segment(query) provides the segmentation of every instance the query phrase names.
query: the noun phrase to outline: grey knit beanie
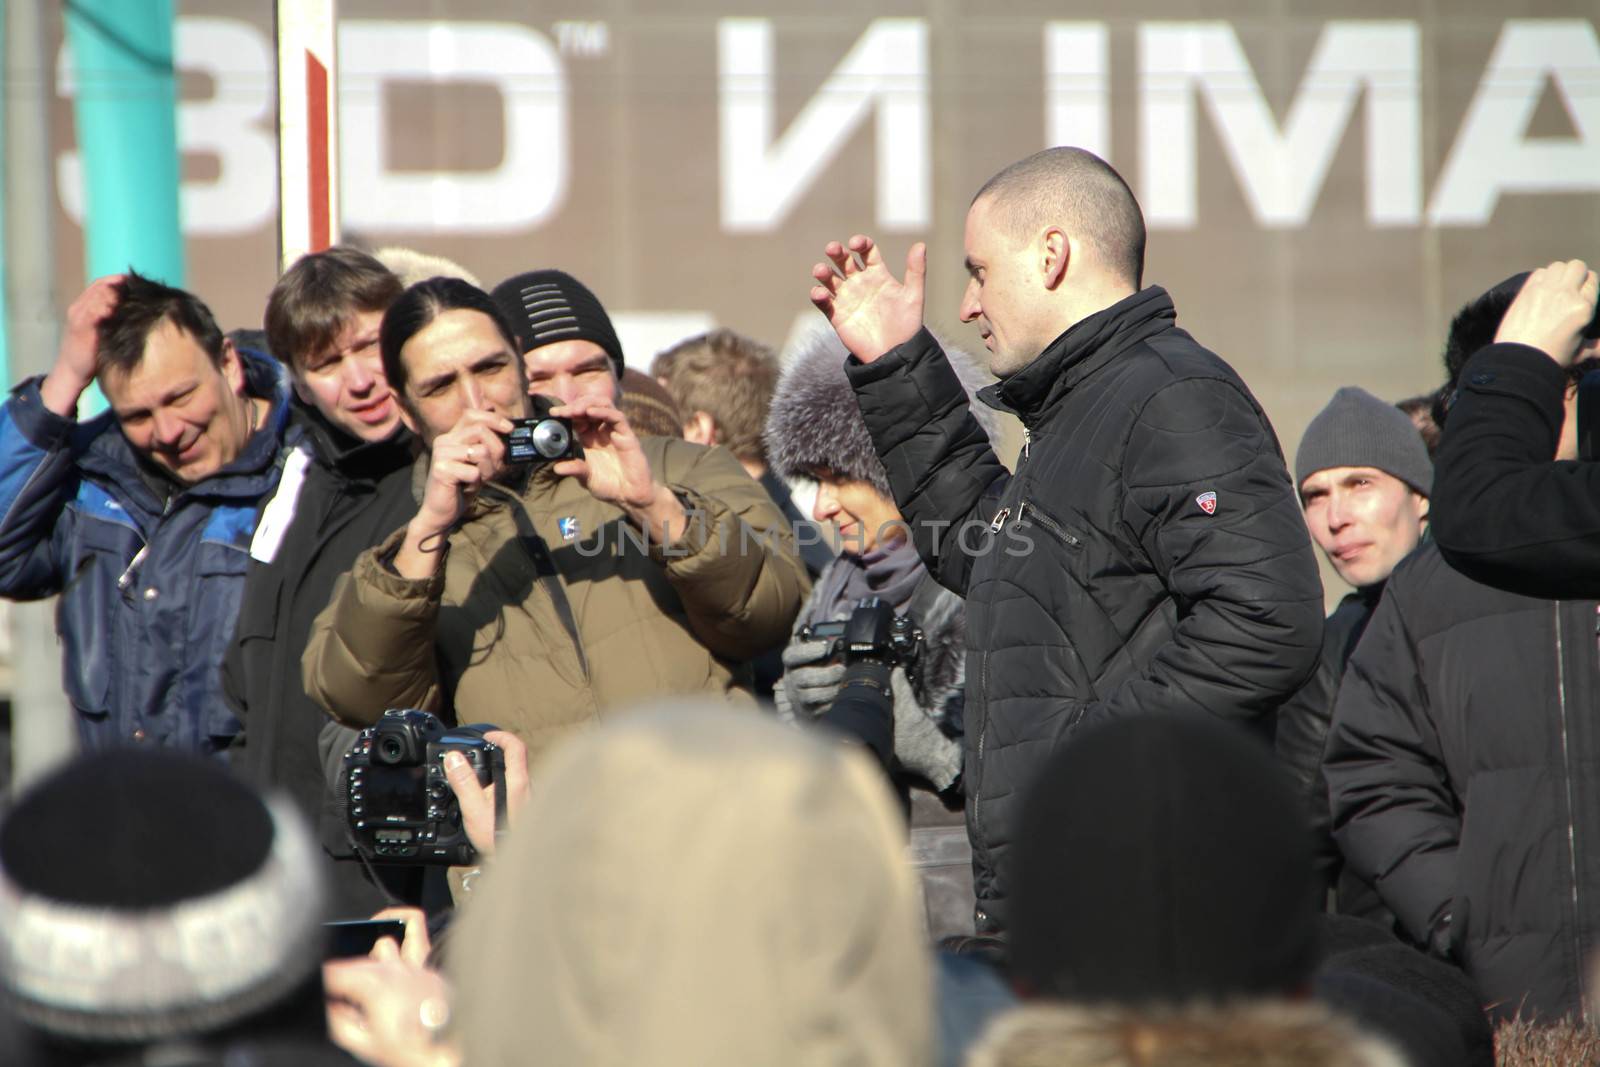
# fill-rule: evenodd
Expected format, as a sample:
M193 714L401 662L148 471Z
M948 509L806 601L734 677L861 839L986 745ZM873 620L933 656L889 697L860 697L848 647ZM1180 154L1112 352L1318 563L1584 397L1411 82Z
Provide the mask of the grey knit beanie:
M831 328L822 327L799 341L786 361L773 396L764 433L769 465L784 479L805 479L823 467L846 479L868 483L885 497L894 498L887 473L870 437L844 369L849 354ZM971 355L940 341L942 349L969 397L995 380ZM997 436L998 413L974 399L970 410L991 439Z
M1339 389L1329 403L1308 425L1296 455L1295 477L1297 487L1317 471L1337 467L1371 467L1394 476L1424 496L1431 495L1433 469L1426 446L1408 415L1359 387L1346 386Z

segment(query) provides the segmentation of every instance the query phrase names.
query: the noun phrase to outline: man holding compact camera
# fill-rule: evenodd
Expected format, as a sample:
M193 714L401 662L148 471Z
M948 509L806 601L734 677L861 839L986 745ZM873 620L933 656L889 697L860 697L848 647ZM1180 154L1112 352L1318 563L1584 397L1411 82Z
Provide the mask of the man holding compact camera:
M549 361L519 342L519 331L486 293L458 280L434 279L410 288L385 315L379 338L386 377L401 399L402 416L426 447L419 507L405 528L359 558L316 623L303 663L308 693L335 717L354 726L374 723L386 708L411 708L492 721L524 740L533 758L565 731L615 708L669 693L744 693L748 684L732 665L782 641L808 585L784 517L729 453L675 440L637 437L613 403L616 361L598 344L597 355L568 348ZM581 286L560 274L549 288L528 293L530 312L556 331L535 337L549 344L585 339ZM508 463L508 442L535 406L529 388L554 400L538 427L520 430L532 447L570 432L576 446L532 463Z

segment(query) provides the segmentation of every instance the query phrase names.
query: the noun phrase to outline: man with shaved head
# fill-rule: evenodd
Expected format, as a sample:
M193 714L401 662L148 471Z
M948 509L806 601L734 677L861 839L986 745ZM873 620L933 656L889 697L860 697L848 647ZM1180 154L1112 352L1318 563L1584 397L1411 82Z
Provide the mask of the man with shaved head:
M1145 230L1138 202L1113 167L1082 149L1055 147L1001 170L974 198L965 225L967 284L959 317L978 326L999 382L977 398L1022 420L1025 442L1014 473L1005 470L970 411L962 386L923 320L925 245L910 248L904 282L894 277L870 237L830 243L810 294L852 354L847 371L920 555L943 584L968 598L965 790L981 931L1003 931L1016 802L1055 749L1094 723L1131 714L1174 711L1213 714L1270 735L1276 708L1313 670L1320 647L1322 594L1310 542L1272 425L1236 372L1177 326L1173 299L1159 286L1142 287Z

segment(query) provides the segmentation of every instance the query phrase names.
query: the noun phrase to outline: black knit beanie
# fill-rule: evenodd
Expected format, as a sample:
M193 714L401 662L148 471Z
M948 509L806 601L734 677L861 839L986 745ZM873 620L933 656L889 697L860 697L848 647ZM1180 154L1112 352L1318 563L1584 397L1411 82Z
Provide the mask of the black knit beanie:
M1370 467L1390 474L1424 496L1431 496L1433 467L1424 441L1408 415L1357 386L1340 387L1330 402L1308 425L1296 453L1295 470L1296 487L1302 485L1309 476L1321 470L1339 467Z
M1014 979L1032 994L1083 1003L1151 1004L1291 993L1305 987L1317 959L1316 891L1312 870L1312 840L1297 793L1267 747L1243 729L1197 709L1190 714L1136 714L1076 734L1042 766L1034 785L1023 793L1009 869L1002 870L1012 887L1010 936Z
M78 1041L129 1044L212 1033L271 1008L302 989L321 961L322 892L312 839L291 804L278 798L265 800L220 766L191 755L121 748L75 760L27 791L0 826L0 976L17 1019L41 1032Z
M523 352L546 345L569 340L588 340L599 346L609 355L619 382L625 365L622 347L609 316L595 294L575 278L559 270L544 269L522 273L500 283L491 293L492 298L512 324Z

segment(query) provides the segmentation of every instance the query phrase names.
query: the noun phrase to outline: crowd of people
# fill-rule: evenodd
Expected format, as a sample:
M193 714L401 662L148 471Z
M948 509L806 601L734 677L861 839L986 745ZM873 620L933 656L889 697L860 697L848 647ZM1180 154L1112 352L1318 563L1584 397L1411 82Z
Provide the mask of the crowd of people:
M826 243L809 296L827 323L786 358L728 329L686 339L631 371L605 306L578 278L541 266L485 289L461 266L395 249L328 248L292 263L266 298L262 328L224 333L200 297L132 272L95 281L70 307L56 364L0 406L0 596L57 599L65 681L83 753L13 800L0 825L0 1061L25 1065L370 1063L382 1067L539 1064L1226 1065L1365 1067L1598 1062L1600 1048L1600 808L1600 600L1600 518L1600 466L1580 456L1579 380L1600 362L1596 275L1577 259L1510 277L1461 310L1449 328L1440 390L1396 405L1348 385L1312 420L1289 468L1267 415L1237 372L1179 326L1174 296L1144 280L1144 216L1117 171L1086 150L1057 147L1005 167L976 193L967 218L961 311L987 352L965 353L924 326L925 245L913 245L899 275L868 236ZM483 729L502 771L487 784L459 750L443 755L428 810L454 811L473 863L393 862L373 853L364 755L402 708ZM325 921L374 917L404 926L362 955L327 960ZM1317 551L1353 590L1325 619ZM1021 423L1021 453L1003 462L1001 413ZM97 382L110 410L80 421L79 400ZM525 433L556 442L530 461Z

